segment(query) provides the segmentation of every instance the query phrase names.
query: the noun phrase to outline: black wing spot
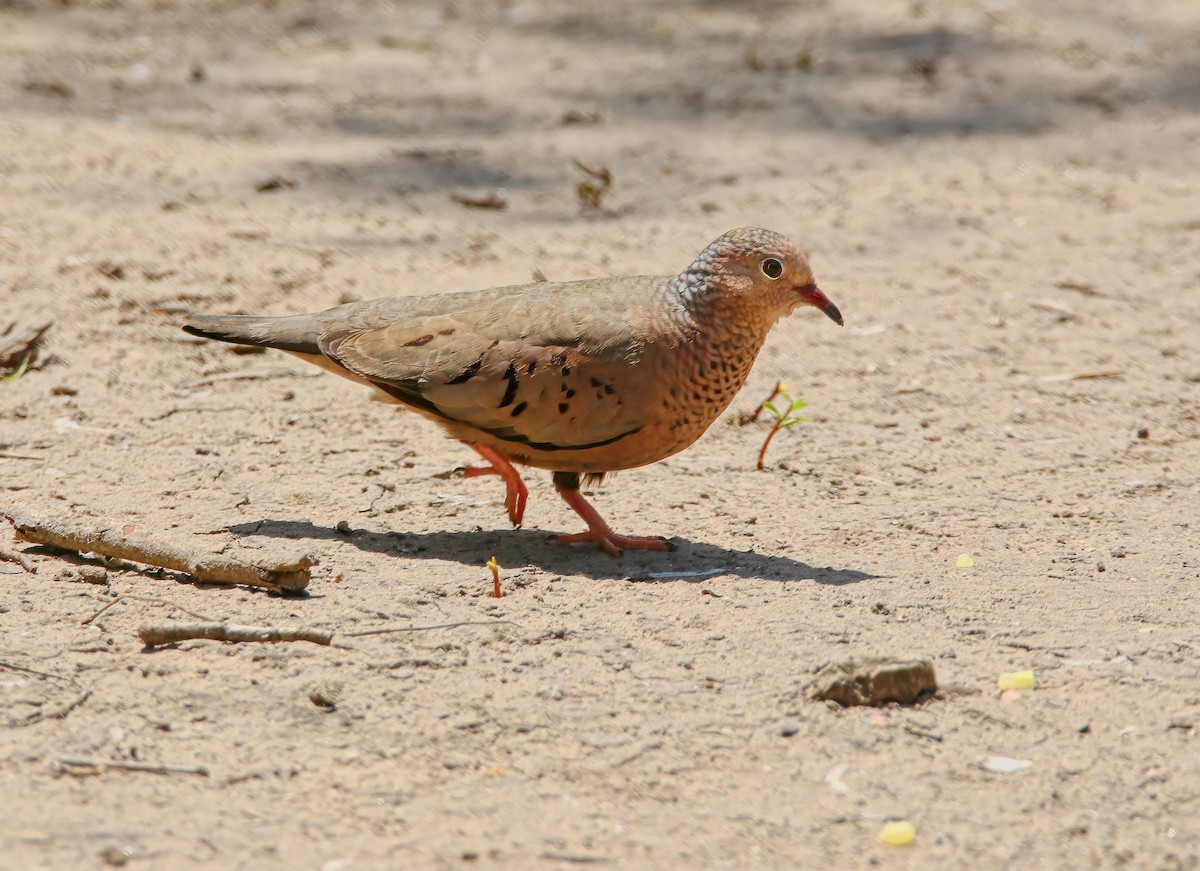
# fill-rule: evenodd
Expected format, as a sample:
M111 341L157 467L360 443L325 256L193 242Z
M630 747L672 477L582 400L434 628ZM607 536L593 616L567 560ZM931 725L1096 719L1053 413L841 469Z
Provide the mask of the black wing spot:
M434 336L431 334L426 334L404 343L404 347L412 347L421 346L433 340Z
M527 407L529 403L523 401L515 405L511 413L511 417L518 417Z
M602 386L602 382L598 379L594 377L590 378L591 387L598 388Z
M605 393L608 395L612 395L616 392L614 387L611 383L604 386Z
M561 369L561 373L564 377L570 375L571 371L571 367L568 365L564 365Z
M538 364L537 360L533 360L528 363L527 369L527 373L531 375L535 372Z
M510 361L504 375L508 382L505 393L497 408L504 408L513 402L518 388L518 382L516 368L515 364Z
M574 397L577 392L573 389L567 389L565 395L567 399L569 399Z
M481 368L483 363L483 356L481 355L477 360L470 364L458 375L448 380L446 384L454 385L463 383L469 380L477 374Z
M566 413L569 409L569 404L564 402L558 404L558 409L560 413Z

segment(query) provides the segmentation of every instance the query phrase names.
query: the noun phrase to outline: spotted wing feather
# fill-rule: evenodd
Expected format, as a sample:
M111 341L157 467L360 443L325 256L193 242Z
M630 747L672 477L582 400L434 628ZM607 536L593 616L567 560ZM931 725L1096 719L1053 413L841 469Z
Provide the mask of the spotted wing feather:
M629 303L637 294L623 301L625 311L609 309L570 284L544 288L536 326L502 296L480 301L476 310L411 317L372 329L334 328L321 335L318 343L322 353L358 376L368 379L393 397L461 429L484 432L501 440L542 451L569 451L609 444L641 429L647 423L645 406L630 397L629 364L638 354L647 333Z

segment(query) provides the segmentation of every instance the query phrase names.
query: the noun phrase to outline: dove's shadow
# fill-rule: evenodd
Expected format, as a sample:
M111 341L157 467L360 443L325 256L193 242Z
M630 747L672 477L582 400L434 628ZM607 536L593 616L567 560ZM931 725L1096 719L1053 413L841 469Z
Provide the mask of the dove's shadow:
M443 559L477 567L496 554L504 565L531 565L551 573L585 576L598 579L683 580L701 581L716 573L767 581L809 580L821 584L840 586L878 577L855 569L813 566L789 557L727 549L678 537L671 539L677 550L669 553L626 552L621 558L612 558L587 545L565 547L554 544L554 533L536 530L486 530L416 533L394 532L383 533L357 529L342 532L303 520L263 520L228 526L230 532L239 536L264 536L278 539L332 541L350 544L363 551L413 559Z

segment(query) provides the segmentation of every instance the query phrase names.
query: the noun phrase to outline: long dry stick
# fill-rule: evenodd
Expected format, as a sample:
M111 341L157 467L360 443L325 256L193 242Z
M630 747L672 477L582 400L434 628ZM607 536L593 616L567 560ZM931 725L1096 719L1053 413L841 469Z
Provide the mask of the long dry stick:
M256 627L233 624L207 623L206 624L150 625L139 628L139 637L147 647L161 646L187 640L208 640L249 643L276 643L298 641L306 641L324 646L332 645L335 632L331 630L320 630L297 627ZM507 620L492 620L488 621L468 621L422 626L390 627L341 633L347 637L362 637L385 634L428 631L466 626L519 625Z
M332 631L309 629L298 627L258 627L230 624L212 624L172 625L154 625L144 626L139 629L139 636L146 648L176 643L186 640L198 639L231 642L250 642L275 643L297 641L305 641L324 646L330 646L334 635Z
M114 761L99 761L80 759L63 758L58 760L58 766L65 771L73 769L88 769L102 774L105 770L115 770L168 775L173 774L201 776L206 777L210 775L208 769L201 767L191 767L160 765L145 763Z
M221 382L237 380L267 380L288 377L315 377L321 373L289 368L277 367L266 369L223 372L186 381L179 384L179 389L188 390Z
M347 637L364 637L376 635L399 633L429 631L443 629L449 629L468 626L512 625L520 627L516 622L509 620L490 620L486 621L463 621L422 626L387 627L341 633Z
M25 571L29 573L36 573L36 566L27 558L19 553L0 548L0 561L12 562L18 565Z
M243 562L227 556L171 546L164 543L128 538L113 528L88 528L57 519L35 518L23 512L9 510L6 516L15 528L19 539L68 551L89 552L186 573L197 581L261 587L277 590L298 591L306 588L310 579L309 569L317 560L304 556L294 562L266 567Z

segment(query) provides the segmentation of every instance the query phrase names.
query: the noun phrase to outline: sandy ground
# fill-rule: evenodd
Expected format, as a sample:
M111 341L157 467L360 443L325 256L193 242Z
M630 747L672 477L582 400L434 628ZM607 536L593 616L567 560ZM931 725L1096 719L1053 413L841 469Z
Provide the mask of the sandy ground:
M80 562L29 549L36 574L0 562L0 851L6 868L573 868L577 867L1192 868L1200 866L1197 482L1200 475L1200 81L1195 3L873 2L320 3L12 2L0 3L0 324L53 318L40 365L0 385L0 504L244 557L310 552L320 559L306 598L190 584L125 569L82 584ZM279 354L248 356L179 332L185 311L303 312L353 299L524 283L536 268L554 278L677 271L721 231L762 225L798 238L848 323L842 330L809 309L779 326L733 412L749 409L781 378L808 400L811 422L782 432L759 473L753 462L766 428L718 424L686 454L606 481L594 501L616 529L671 536L676 553L610 556L552 544L580 524L536 471L524 530L507 529L497 479L445 477L476 458L420 418L368 401L367 392ZM821 664L866 654L931 658L948 692L915 707L841 708L810 698ZM183 609L228 622L350 631L469 622L458 627L345 639L348 647L191 642L144 652L138 626L191 619ZM574 160L612 170L600 210L580 206ZM208 776L63 766L70 760L206 769ZM918 834L909 848L878 841L884 821L911 820ZM1000 694L999 673L1033 669L1037 690ZM1010 775L984 770L989 756L1032 763ZM502 190L503 211L456 202ZM495 554L505 595L495 600L484 561ZM284 368L260 380L196 380ZM128 596L88 626L80 622L118 595Z

